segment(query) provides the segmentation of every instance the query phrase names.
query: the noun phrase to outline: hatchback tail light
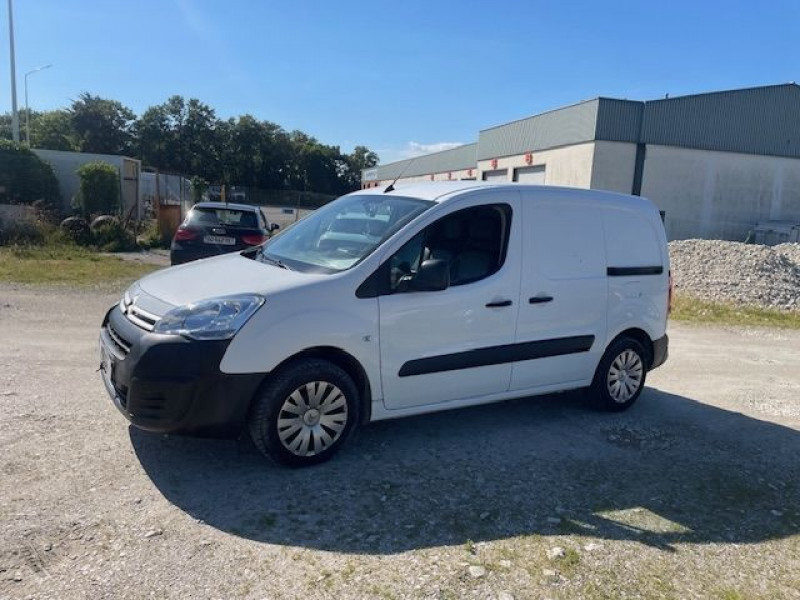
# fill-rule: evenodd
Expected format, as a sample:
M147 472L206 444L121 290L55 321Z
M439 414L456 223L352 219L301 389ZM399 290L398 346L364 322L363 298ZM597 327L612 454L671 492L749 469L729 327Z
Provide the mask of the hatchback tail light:
M174 239L176 241L185 241L194 239L200 235L198 231L188 228L183 228L179 227L175 234Z
M245 244L253 246L261 244L266 240L265 236L260 234L247 234L242 236L242 240Z

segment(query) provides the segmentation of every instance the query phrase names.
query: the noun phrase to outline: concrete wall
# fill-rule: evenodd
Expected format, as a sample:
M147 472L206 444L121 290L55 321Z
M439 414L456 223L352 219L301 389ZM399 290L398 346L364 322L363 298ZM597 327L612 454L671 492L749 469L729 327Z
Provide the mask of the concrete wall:
M18 205L0 204L0 225L14 223L32 223L36 221L36 212L33 207L25 205Z
M590 188L630 194L632 190L635 166L636 144L620 142L596 141L595 146Z
M550 185L555 185L585 188L589 188L591 184L593 158L595 142L590 142L532 153L529 163L525 154L498 158L494 167L491 160L483 160L478 162L478 169L477 180L482 179L483 172L507 169L507 180L513 182L514 168L545 165L545 184Z
M34 153L41 159L51 165L58 181L62 199L62 209L69 211L73 197L79 192L79 178L76 172L79 167L88 162L103 161L117 168L120 175L120 189L125 214L138 205L139 188L138 179L141 168L140 161L122 156L51 150L33 149Z
M744 241L757 222L765 220L792 220L800 222L800 159L760 156L647 145L642 188L642 195L650 199L662 210L666 211L666 226L669 239L705 238Z

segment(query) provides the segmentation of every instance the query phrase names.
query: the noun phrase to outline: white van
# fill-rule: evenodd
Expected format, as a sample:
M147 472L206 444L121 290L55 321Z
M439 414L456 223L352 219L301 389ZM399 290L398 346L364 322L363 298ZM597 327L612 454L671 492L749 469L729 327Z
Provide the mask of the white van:
M665 332L671 294L667 241L658 210L646 199L604 192L517 184L443 182L355 192L330 203L260 247L155 272L132 285L105 317L101 330L102 378L115 405L136 426L150 431L236 436L247 430L261 452L289 466L317 463L332 457L357 425L379 420L580 388L592 388L601 407L616 411L629 407L640 396L647 372L666 361L668 340Z

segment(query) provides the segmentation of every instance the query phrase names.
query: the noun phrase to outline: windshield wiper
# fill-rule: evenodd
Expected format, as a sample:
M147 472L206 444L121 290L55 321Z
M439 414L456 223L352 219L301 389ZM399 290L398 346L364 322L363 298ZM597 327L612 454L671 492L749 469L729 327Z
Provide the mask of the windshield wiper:
M267 256L265 252L262 251L260 254L260 258L262 262L267 262L276 266L283 269L292 270L288 266L278 259L272 258Z

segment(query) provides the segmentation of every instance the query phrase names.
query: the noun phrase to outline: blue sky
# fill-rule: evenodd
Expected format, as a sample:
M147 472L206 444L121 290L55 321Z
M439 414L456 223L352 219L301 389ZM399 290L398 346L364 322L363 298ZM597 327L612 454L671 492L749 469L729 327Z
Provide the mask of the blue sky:
M480 129L600 95L641 99L800 80L800 0L731 1L563 0L515 0L495 3L466 0L404 0L400 2L340 0L14 0L19 104L23 105L23 73L46 62L55 66L28 79L32 109L63 108L82 91L120 100L138 113L174 94L200 98L225 118L245 113L305 132L348 151L356 144L369 145L385 162L454 144L474 141ZM0 16L0 113L10 110L7 15L3 0Z

